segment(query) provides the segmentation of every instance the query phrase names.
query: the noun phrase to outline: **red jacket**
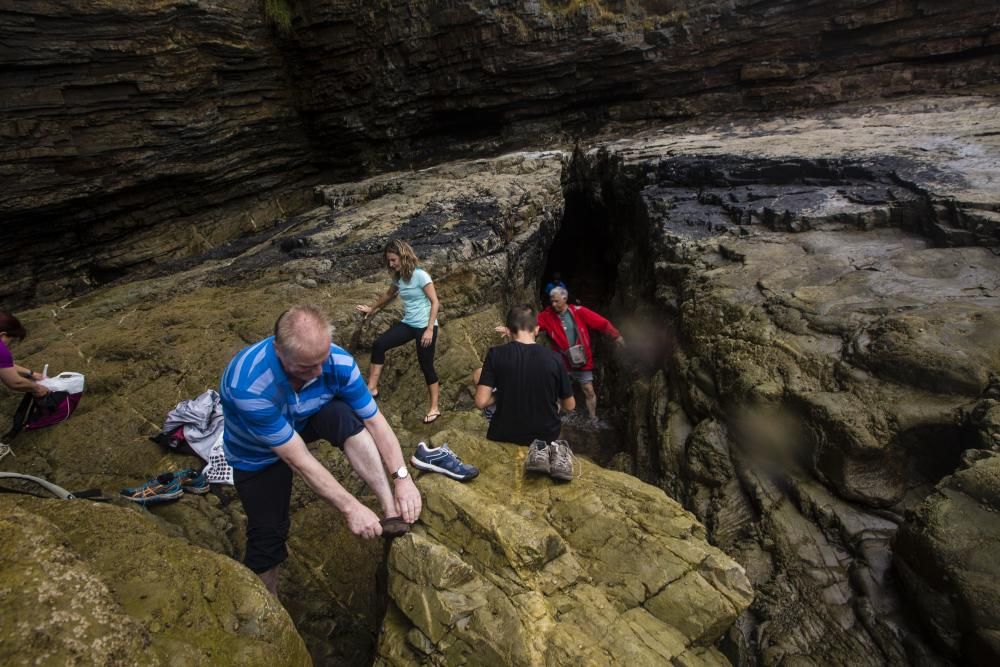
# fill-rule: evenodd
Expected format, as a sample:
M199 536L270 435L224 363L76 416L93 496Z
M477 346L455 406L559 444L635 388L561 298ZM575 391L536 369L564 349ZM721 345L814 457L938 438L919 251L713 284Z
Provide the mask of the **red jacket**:
M610 321L586 307L568 304L568 308L576 324L577 330L577 344L583 345L586 356L586 364L582 367L573 367L570 363L566 351L569 347L568 339L562 325L559 314L549 305L537 315L537 322L540 329L546 333L558 351L562 353L563 360L568 370L593 370L593 358L591 349L590 328L599 331L617 339L620 334Z

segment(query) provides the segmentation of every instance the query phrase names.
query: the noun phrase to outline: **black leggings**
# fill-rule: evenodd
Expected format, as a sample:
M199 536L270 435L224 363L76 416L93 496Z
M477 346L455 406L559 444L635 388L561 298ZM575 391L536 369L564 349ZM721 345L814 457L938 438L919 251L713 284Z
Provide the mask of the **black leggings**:
M416 350L417 358L427 384L429 385L439 382L433 363L438 332L438 327L434 325L432 344L426 348L421 345L420 339L426 329L412 327L401 322L397 322L385 332L376 338L373 344L371 363L381 365L385 365L385 355L388 350L403 345L411 340L416 340Z

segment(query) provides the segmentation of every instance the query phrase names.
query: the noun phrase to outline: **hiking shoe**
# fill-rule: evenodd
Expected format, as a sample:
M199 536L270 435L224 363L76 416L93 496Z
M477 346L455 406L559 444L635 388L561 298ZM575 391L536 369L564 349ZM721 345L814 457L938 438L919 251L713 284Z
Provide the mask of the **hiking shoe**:
M573 470L573 466L574 456L566 440L556 440L550 443L549 452L549 473L553 478L564 481L571 481L574 475Z
M441 473L453 479L461 481L467 481L475 478L479 473L479 469L473 465L464 464L454 452L445 444L437 448L429 448L424 442L420 442L415 453L411 458L411 463L416 467L423 470Z
M550 449L545 441L536 438L530 445L526 457L524 466L525 472L539 472L549 474L550 470Z
M173 473L175 479L181 480L182 491L199 495L209 492L209 482L206 476L202 473L193 469L185 469L180 471Z
M119 493L126 499L144 505L158 503L176 499L182 495L183 491L180 480L175 477L173 473L165 473L148 481L140 486L122 489Z

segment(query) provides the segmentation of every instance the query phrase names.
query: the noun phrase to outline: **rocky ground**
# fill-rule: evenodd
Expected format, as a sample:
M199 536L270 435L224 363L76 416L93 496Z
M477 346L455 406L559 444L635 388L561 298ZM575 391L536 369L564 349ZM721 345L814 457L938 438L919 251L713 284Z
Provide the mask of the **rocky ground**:
M112 540L123 551L105 565L86 542L68 536L50 561L60 577L75 573L100 590L104 607L131 619L115 641L125 647L167 646L181 623L172 591L187 590L222 622L191 643L195 663L211 643L253 637L259 660L304 659L292 623L316 664L408 663L420 659L436 664L569 664L613 662L628 645L634 664L947 664L995 662L998 649L996 497L998 301L998 106L989 96L919 99L776 118L744 117L665 128L622 127L575 150L517 153L317 189L318 207L199 257L167 264L82 297L21 312L30 337L14 351L19 362L87 373L89 391L69 423L19 437L2 467L43 476L71 489L97 485L111 492L162 470L196 463L148 441L173 405L212 386L235 350L268 334L276 315L293 302L312 301L332 313L339 340L356 348L363 367L371 339L397 315L389 311L361 329L351 309L386 288L378 252L390 233L411 240L437 284L443 305L438 361L445 415L430 428L420 423L427 399L410 349L390 354L380 400L408 454L420 439L447 440L484 474L468 486L429 476L418 479L428 507L421 527L389 548L351 539L338 516L299 484L294 492L291 557L282 582L287 618L230 557L240 555L243 516L231 493L189 498L149 510L0 496L23 536L2 550L5 619L50 601L35 577L23 577L26 545L54 540L65 512L83 529L115 514L118 534L139 535L170 547L139 552L123 536ZM626 356L599 349L601 400L611 425L586 444L619 473L582 461L580 480L560 486L519 475L519 450L483 441L485 421L472 409L467 377L496 338L492 330L509 302L533 298L550 252L586 253L601 225L609 232L600 251L614 261L599 309L620 324L630 345ZM0 655L14 663L44 645L60 656L87 656L98 647L74 643L71 626L55 624L23 642L5 631ZM136 607L121 565L137 557L163 577L146 594L156 608ZM316 454L370 501L339 455L322 444ZM212 591L248 591L247 609ZM572 287L589 279L577 267L565 275Z

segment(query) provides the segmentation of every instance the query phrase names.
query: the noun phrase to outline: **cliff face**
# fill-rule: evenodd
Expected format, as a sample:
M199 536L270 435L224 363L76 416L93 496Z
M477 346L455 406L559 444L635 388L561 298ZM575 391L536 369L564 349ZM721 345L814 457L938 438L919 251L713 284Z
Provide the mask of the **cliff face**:
M291 1L293 20L289 34L276 39L256 0L154 0L140 1L26 0L0 10L1 45L0 214L5 242L0 250L0 297L22 301L61 298L115 278L141 263L198 253L238 234L258 229L304 203L299 186L318 167L333 168L335 177L522 144L537 145L584 134L607 121L688 116L720 111L802 107L857 98L945 90L999 79L1000 34L993 0L906 2L842 0L823 2L658 0L613 2L470 0L461 3Z
M36 299L56 298L105 281L142 262L191 254L282 214L282 205L271 193L286 191L309 174L307 145L281 67L281 60L255 0L193 2L189 0L125 1L44 0L5 5L0 14L4 37L0 52L0 108L4 109L0 129L0 210L4 241L0 255L4 270L0 296L35 294Z
M376 5L366 2L305 2L294 29L295 79L315 143L344 157L359 155L368 160L405 163L432 155L466 153L471 145L535 141L566 132L577 136L608 120L682 117L730 110L761 110L821 105L858 98L950 89L997 79L999 35L995 2L898 2L853 0L787 1L628 0L607 2L496 0L471 0L446 4L396 1Z

